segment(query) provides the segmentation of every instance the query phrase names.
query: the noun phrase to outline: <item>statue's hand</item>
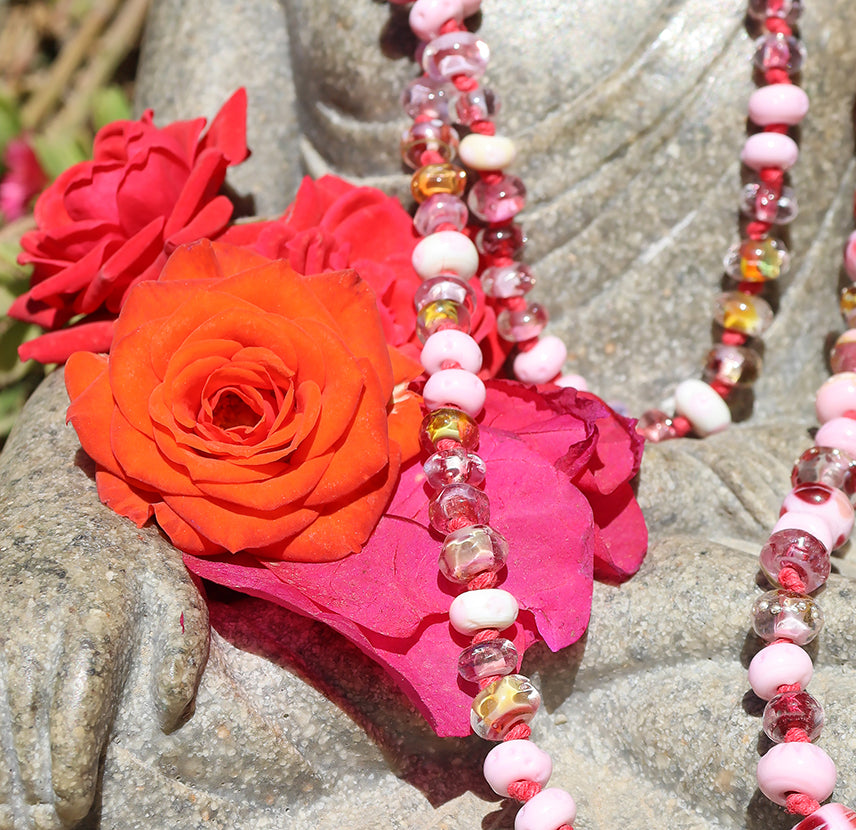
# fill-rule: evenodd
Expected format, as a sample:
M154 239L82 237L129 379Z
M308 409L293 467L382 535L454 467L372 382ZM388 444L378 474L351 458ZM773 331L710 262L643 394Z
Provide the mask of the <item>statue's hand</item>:
M60 377L51 377L35 395L0 460L0 662L0 828L70 828L87 815L94 799L101 759L129 677L134 676L134 688L149 687L153 722L166 732L177 727L191 706L208 651L207 607L174 549L151 530L140 531L99 504L86 457L79 450L73 431L64 425L65 396Z

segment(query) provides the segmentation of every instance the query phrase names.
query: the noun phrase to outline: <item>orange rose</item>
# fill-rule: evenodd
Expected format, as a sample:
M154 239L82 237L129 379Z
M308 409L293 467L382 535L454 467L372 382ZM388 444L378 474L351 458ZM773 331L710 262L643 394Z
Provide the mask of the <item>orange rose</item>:
M98 494L107 505L141 525L153 515L174 544L183 551L205 555L246 550L262 558L326 562L360 550L380 518L398 479L402 451L391 435L417 435L419 406L390 407L396 382L408 380L420 370L398 354L391 361L373 294L352 270L302 277L286 264L243 250L204 241L177 249L157 281L142 282L130 292L117 321L110 358L87 352L73 354L65 369L71 403L67 414L86 452L96 461Z

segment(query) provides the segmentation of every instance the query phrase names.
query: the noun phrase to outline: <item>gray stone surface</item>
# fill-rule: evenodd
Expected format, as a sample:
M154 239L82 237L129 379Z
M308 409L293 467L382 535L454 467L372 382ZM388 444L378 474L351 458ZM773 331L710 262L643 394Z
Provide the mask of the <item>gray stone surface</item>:
M252 599L217 593L208 598L210 652L190 719L184 714L206 652L205 605L182 574L176 555L155 531L139 531L98 504L73 432L63 425L64 393L56 375L39 391L1 458L0 617L0 752L0 829L72 827L93 781L100 781L83 828L320 828L511 828L514 812L486 791L477 769L485 747L475 739L438 741L367 660L314 624ZM757 644L746 633L758 553L787 488L790 462L808 443L812 393L824 375L822 351L827 332L839 328L835 299L841 244L851 225L853 55L848 39L856 23L856 5L819 0L808 7L802 27L810 56L803 79L814 108L801 133L803 155L793 177L803 210L790 235L796 258L767 347L767 360L753 420L707 442L676 442L647 452L639 493L651 528L652 551L641 573L621 589L598 586L587 639L559 655L533 654L524 668L539 678L547 713L536 721L535 738L557 758L554 782L571 790L580 805L577 829L780 830L797 823L755 792L754 765L765 744L744 669ZM533 198L525 217L531 252L556 329L572 343L572 362L606 398L624 400L634 412L657 402L680 379L694 375L709 342L709 303L720 281L720 256L737 237L735 206L751 50L740 2L580 0L573 4L487 0L481 30L495 50L490 79L504 98L502 124L521 141L518 167ZM347 4L156 0L153 6L141 79L141 105L154 106L160 120L214 112L238 82L249 85L252 158L235 189L254 192L261 212L279 211L289 199L301 171L333 171L400 190L394 150L399 121L394 97L413 69L396 55L385 3ZM856 572L845 548L821 600L829 622L815 650L814 692L826 705L828 724L821 742L839 765L838 800L856 802L855 638L850 625Z

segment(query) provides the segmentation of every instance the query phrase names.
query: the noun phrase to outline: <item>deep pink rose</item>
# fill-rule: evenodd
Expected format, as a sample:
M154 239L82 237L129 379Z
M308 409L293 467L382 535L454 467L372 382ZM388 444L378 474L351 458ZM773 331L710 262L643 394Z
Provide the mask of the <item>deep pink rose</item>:
M0 219L9 222L18 218L26 212L31 202L48 182L48 178L33 150L26 138L18 137L9 141L3 155L3 164L6 170L0 182Z
M639 567L647 547L647 528L629 485L639 466L642 445L629 420L617 415L594 396L569 389L536 389L513 382L489 381L478 453L487 463L491 524L509 539L510 555L502 586L516 596L523 611L507 634L521 652L540 639L555 651L576 641L586 628L590 611L593 574L603 574L611 581L629 577ZM403 471L391 504L360 554L334 563L262 562L247 556L211 558L184 557L190 570L202 577L275 603L329 624L381 664L441 736L469 734L469 709L475 689L456 682L458 654L468 641L450 629L447 612L455 590L437 572L440 541L427 527L428 493L421 465L415 464Z
M300 273L310 274L353 267L370 286L377 297L387 342L417 360L421 346L416 336L416 315L412 298L421 281L411 265L411 253L419 239L410 216L396 199L375 188L355 186L335 176L325 176L316 180L304 179L292 204L279 219L236 225L227 231L222 241L251 248L270 258L284 258ZM510 345L497 337L494 311L486 304L478 278L470 281L478 299L472 326L474 338L480 342L485 358L484 377L495 376L506 358Z
M63 363L72 352L83 349L98 352L110 350L113 322L131 285L157 277L170 253L182 243L221 236L232 216L232 203L219 193L228 167L241 162L249 155L246 144L246 92L241 88L226 102L205 133L205 118L173 123L162 128L153 125L153 113L147 110L139 121L118 121L101 128L94 141L93 159L70 167L41 196L34 207L37 229L23 236L20 262L33 264L32 287L11 306L9 316L40 325L50 332L20 347L20 358Z

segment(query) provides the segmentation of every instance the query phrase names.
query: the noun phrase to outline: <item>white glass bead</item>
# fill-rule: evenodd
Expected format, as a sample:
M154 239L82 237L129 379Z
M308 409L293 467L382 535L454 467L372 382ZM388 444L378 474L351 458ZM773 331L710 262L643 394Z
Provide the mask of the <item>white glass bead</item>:
M704 437L727 429L731 423L731 414L726 403L712 387L700 380L690 379L679 384L674 394L676 412L688 420L697 436Z
M516 378L524 383L541 384L551 381L559 374L567 356L567 348L564 343L559 337L552 335L540 338L532 348L518 353L515 357L513 363L513 371Z
M486 390L483 381L475 374L464 369L449 368L451 369L441 369L430 376L423 389L423 397L425 405L430 411L450 406L461 410L474 417L480 413L485 404Z
M577 812L575 802L571 795L565 791L558 788L548 788L543 790L524 804L518 812L515 818L514 830L556 830L565 825L569 825L575 820Z
M549 754L539 748L529 740L511 740L499 744L490 751L485 758L483 770L486 781L497 794L504 797L509 795L508 786L518 781L532 781L543 787L547 784L552 773L552 760Z
M478 252L473 242L465 235L456 231L439 231L421 240L415 247L412 254L412 264L418 275L423 279L429 279L448 272L455 273L461 280L468 280L477 273L479 261Z
M470 133L461 140L458 150L459 157L466 166L474 170L485 171L497 171L508 167L514 160L516 153L514 142L509 138L495 135L491 136L478 133Z
M455 630L466 635L471 635L482 629L496 629L501 631L512 625L517 618L519 607L517 601L513 595L502 589L483 589L464 592L457 596L450 606L449 613L450 623Z

